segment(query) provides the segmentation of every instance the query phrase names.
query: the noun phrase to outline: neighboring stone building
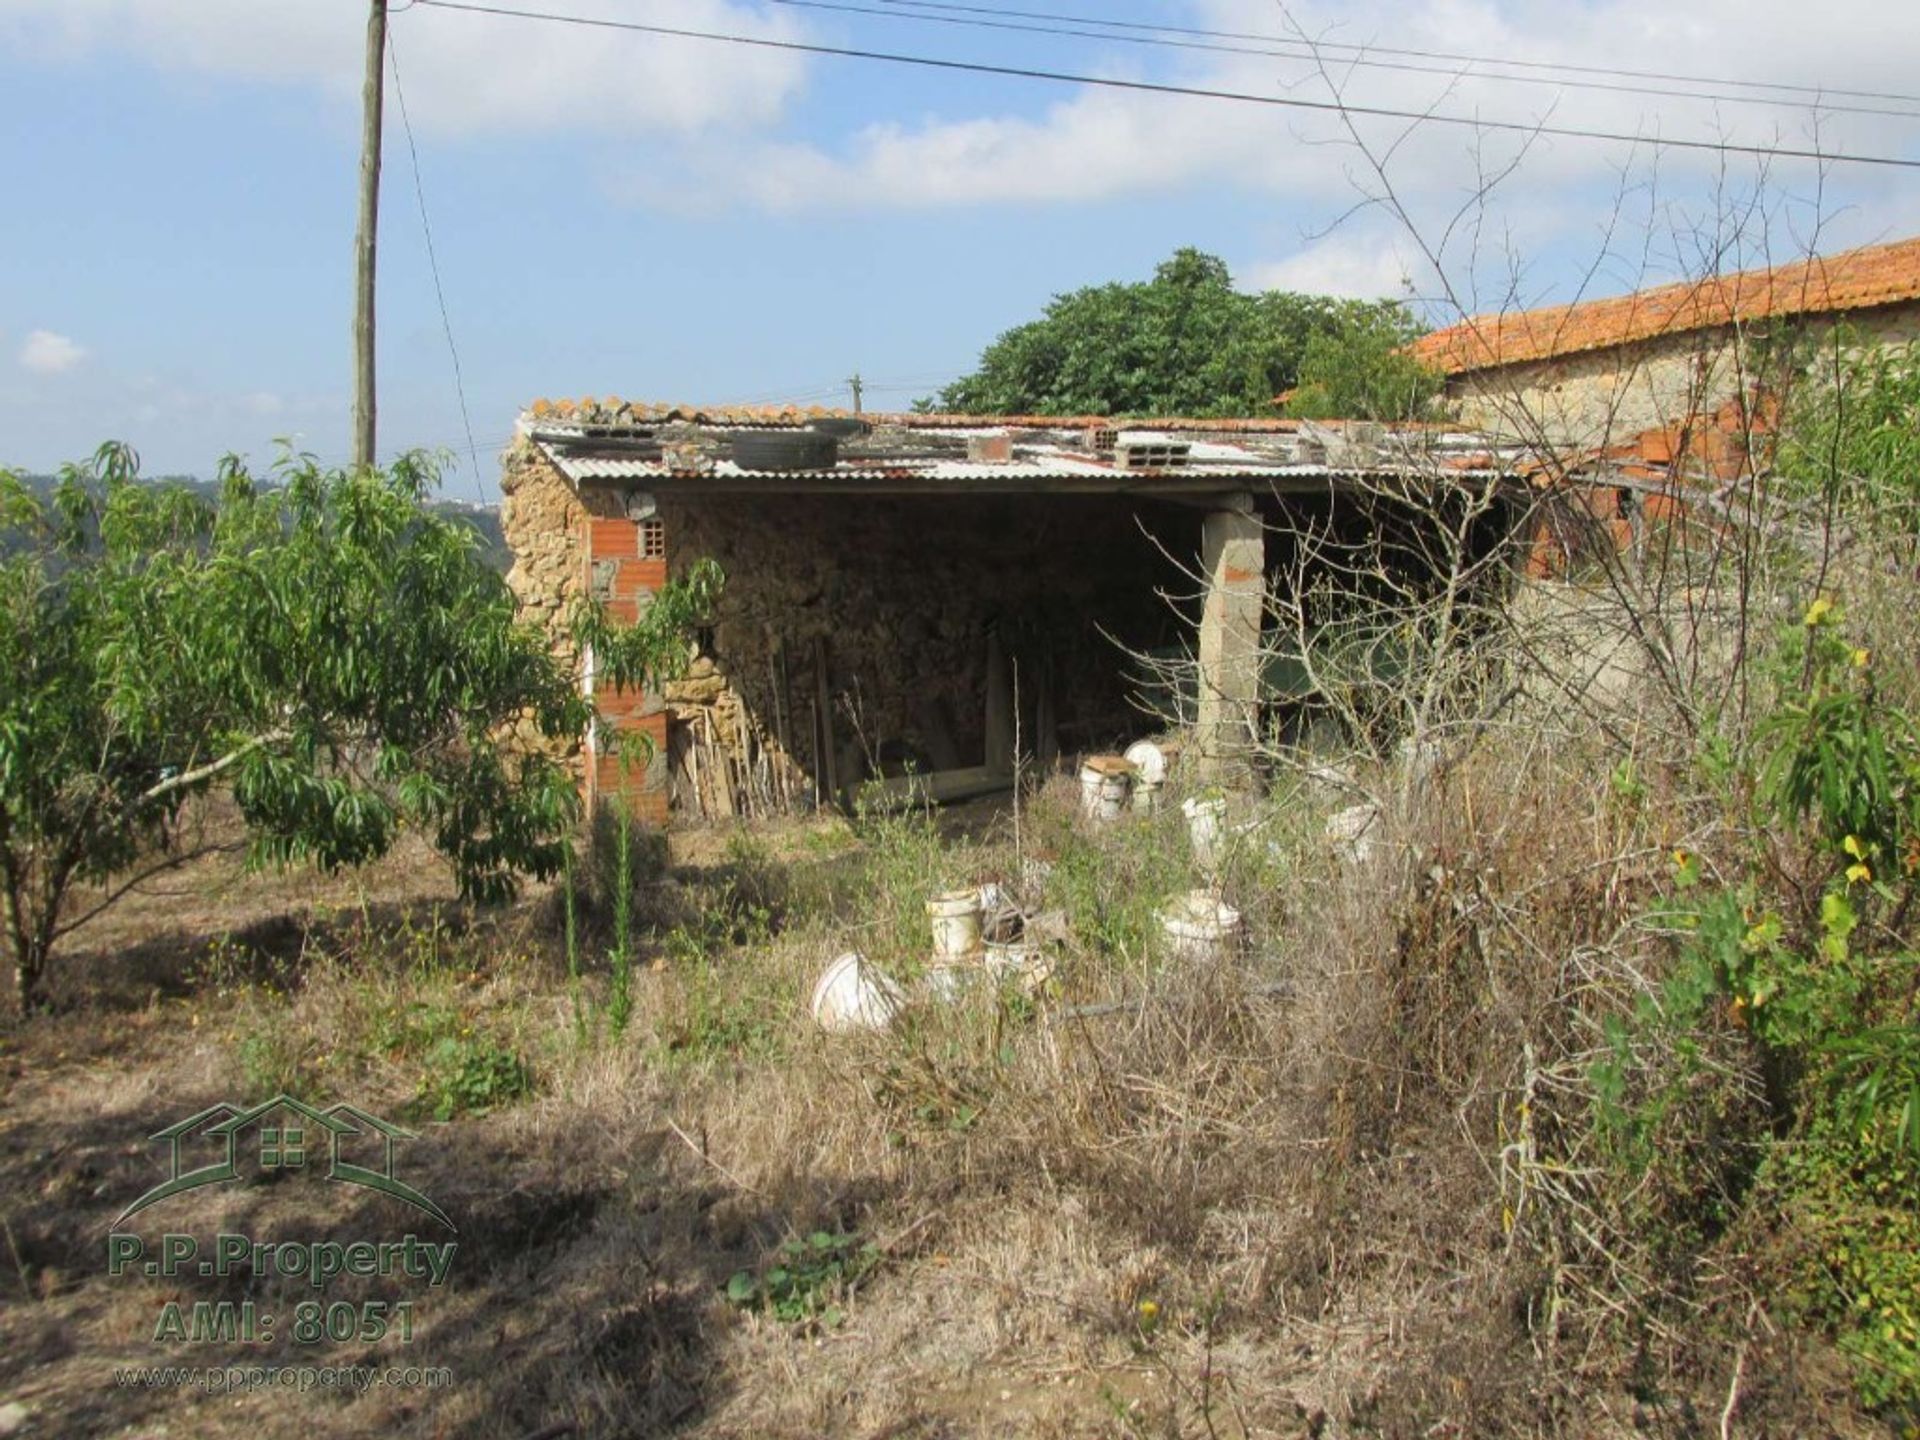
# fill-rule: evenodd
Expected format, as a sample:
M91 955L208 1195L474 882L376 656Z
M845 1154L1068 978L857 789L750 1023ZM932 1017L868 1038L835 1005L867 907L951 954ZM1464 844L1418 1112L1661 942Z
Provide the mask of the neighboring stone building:
M1461 423L1501 435L1584 450L1617 446L1652 432L1681 436L1711 418L1721 430L1728 406L1747 407L1770 380L1784 343L1798 336L1818 337L1843 322L1865 343L1908 344L1920 333L1920 237L1764 269L1709 276L1617 297L1536 310L1479 316L1425 337L1415 345L1415 354L1447 375L1447 391Z
M591 793L628 792L652 819L767 813L841 801L861 781L933 772L948 796L1005 786L1015 746L1039 757L1106 748L1161 727L1137 706L1141 685L1125 654L1191 646L1200 668L1195 732L1210 759L1230 759L1256 702L1264 573L1262 512L1287 504L1330 506L1357 474L1443 465L1456 476L1501 477L1481 438L1427 430L1400 436L1316 428L1279 420L1164 420L1136 432L1099 419L866 416L763 409L689 409L588 402L537 405L523 415L503 472L503 530L516 558L508 581L528 613L551 626L561 646L568 607L591 590L627 616L696 556L712 556L727 576L721 601L700 634L691 670L657 696L595 695L604 723L646 732L659 752L644 776L620 771L600 737L590 737L582 771ZM592 657L581 656L582 685L594 690Z

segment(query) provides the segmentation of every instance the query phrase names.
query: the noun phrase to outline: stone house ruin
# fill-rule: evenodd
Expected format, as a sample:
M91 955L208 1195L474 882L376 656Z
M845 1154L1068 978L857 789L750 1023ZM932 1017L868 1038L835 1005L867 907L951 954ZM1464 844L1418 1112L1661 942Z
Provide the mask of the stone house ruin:
M1259 647L1267 564L1264 519L1281 506L1337 506L1342 485L1371 470L1440 465L1496 483L1501 473L1478 436L1269 420L1156 420L1136 430L1102 419L864 416L756 408L699 409L589 401L537 404L523 414L502 475L502 528L516 558L508 579L525 611L556 631L574 598L591 592L630 619L664 581L699 555L717 560L727 580L687 673L655 695L595 695L603 723L647 734L656 753L643 774L619 767L603 735L590 736L580 761L589 795L623 794L650 820L773 813L845 801L857 785L925 783L942 799L989 792L1010 784L1015 746L1044 762L1060 754L1108 749L1166 725L1142 710L1142 681L1128 655L1186 647L1200 677L1185 718L1207 763L1230 763L1261 681ZM583 687L594 691L592 656L577 656Z
M1412 353L1446 375L1446 394L1462 424L1496 434L1542 440L1579 452L1644 442L1651 460L1660 464L1694 432L1707 437L1755 429L1750 411L1766 374L1766 356L1795 335L1817 340L1841 323L1863 344L1908 345L1920 334L1920 237L1757 270L1713 275L1611 298L1533 310L1479 316L1421 338Z

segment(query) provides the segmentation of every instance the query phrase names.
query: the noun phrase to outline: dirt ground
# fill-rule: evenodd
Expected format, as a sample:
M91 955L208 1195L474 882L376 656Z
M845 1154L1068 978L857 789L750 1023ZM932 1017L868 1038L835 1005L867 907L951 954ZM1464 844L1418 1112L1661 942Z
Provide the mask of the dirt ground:
M1214 1353L1195 1373L1128 1330L1127 1308L1152 1266L1106 1290L1088 1285L1090 1253L1107 1243L1072 1196L1052 1216L997 1203L994 1192L926 1194L872 1125L846 1148L807 1092L779 1122L793 1149L781 1157L736 1153L726 1133L747 1131L719 1088L664 1087L639 1049L548 1067L534 1099L445 1124L409 1113L405 1086L364 1070L346 1100L407 1124L417 1138L399 1142L395 1172L447 1210L458 1236L387 1196L327 1181L317 1167L256 1173L170 1199L116 1226L119 1212L168 1173L160 1128L218 1102L254 1103L235 1053L278 1006L294 1030L321 984L306 973L332 939L433 914L479 956L518 955L511 1007L565 1018L551 887L536 887L507 911L476 915L456 903L449 875L425 850L406 847L378 868L350 877L246 874L231 854L203 860L153 882L76 934L57 976L54 1012L0 1030L0 1433L41 1436L656 1435L1064 1436L1144 1433L1199 1397L1214 1433L1316 1434L1312 1403L1272 1384L1273 1357ZM161 1233L190 1233L207 1254L221 1233L265 1241L447 1241L459 1247L444 1285L405 1276L339 1277L326 1287L245 1268L225 1276L110 1273L107 1237L118 1230L158 1248ZM878 1246L881 1262L850 1298L840 1324L786 1323L728 1305L725 1285L790 1239L820 1229L857 1231ZM411 1339L296 1341L288 1317L314 1300L413 1302ZM155 1338L168 1303L245 1302L274 1319L272 1340ZM725 853L724 837L696 833L676 840L675 863L698 870ZM470 988L489 994L504 982L475 970ZM797 1166L818 1131L821 1164ZM350 1366L381 1372L376 1382L347 1378ZM197 1367L185 1384L156 1367Z
M1178 812L1079 837L1070 781L1010 847L997 805L956 808L933 830L852 834L840 821L680 833L643 893L629 1029L616 1026L606 913L582 875L574 965L563 890L544 884L489 912L461 905L446 867L414 841L359 874L251 874L228 852L168 872L78 931L56 967L50 1013L0 1021L0 1436L451 1437L1208 1437L1699 1436L1736 1393L1744 1434L1866 1433L1831 1349L1757 1340L1730 1370L1584 1346L1542 1361L1529 1276L1504 1265L1499 1193L1457 1116L1370 1063L1393 1020L1374 977L1304 936L1339 933L1392 955L1393 937L1366 885L1329 890L1311 845L1283 886L1263 845L1234 884L1259 932L1221 972L1161 973L1128 957L1161 895L1193 882ZM806 1009L815 976L855 945L908 966L928 894L958 882L1005 881L1048 852L1104 950L1064 951L1046 993L915 1008L887 1036L823 1036ZM268 1164L266 1120L235 1143L235 1176L122 1213L172 1172L163 1129L217 1105L256 1106L279 1090L400 1124L391 1173L443 1210L453 1230L392 1194L330 1178L314 1147L301 1167ZM346 1256L354 1246L389 1270L313 1281L285 1256ZM181 1171L218 1160L218 1143L195 1130L183 1143ZM224 1235L249 1242L224 1273L199 1270ZM173 1234L199 1246L183 1265L147 1269ZM441 1284L407 1263L451 1244ZM364 1130L341 1155L378 1169ZM1848 1425L1796 1429L1795 1416L1831 1414ZM1303 927L1298 896L1329 907Z

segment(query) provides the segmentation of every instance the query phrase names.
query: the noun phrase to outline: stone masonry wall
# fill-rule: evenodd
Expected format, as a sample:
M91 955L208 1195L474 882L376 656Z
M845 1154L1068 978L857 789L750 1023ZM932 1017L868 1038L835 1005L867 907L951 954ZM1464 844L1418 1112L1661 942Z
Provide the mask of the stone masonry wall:
M982 763L990 629L1018 679L1025 745L1034 749L1036 724L1047 717L1067 747L1106 741L1144 724L1128 703L1125 658L1101 631L1143 647L1178 636L1178 622L1155 588L1191 589L1140 528L1143 518L1176 556L1196 554L1200 512L1106 497L856 497L840 496L661 498L667 558L660 577L702 555L714 557L727 577L723 593L684 676L615 708L659 738L665 756L644 783L686 813L737 813L807 804L823 766L814 741L822 662L832 719L834 776L842 786L871 774ZM583 496L532 446L521 444L508 454L502 480L502 527L516 558L507 578L527 617L548 627L564 652L566 610L590 583L590 561L601 554L633 554L617 492L589 488ZM716 777L712 750L687 758L694 739L725 752L725 778ZM623 566L619 584L655 578L649 566ZM602 789L622 783L600 765L594 777Z
M1741 357L1730 330L1678 334L1634 344L1456 376L1447 389L1463 424L1496 433L1517 434L1516 409L1541 426L1552 441L1583 449L1625 442L1643 432L1679 424L1692 415L1710 414L1752 380L1753 351ZM1863 345L1906 346L1920 338L1920 305L1904 304L1850 315L1844 322ZM1820 321L1804 331L1816 341L1830 332L1830 322Z
M526 618L546 628L556 649L572 660L583 679L584 670L566 628L570 609L588 588L595 558L610 568L605 596L615 619L633 620L648 593L665 582L665 560L642 557L636 524L626 519L613 495L581 494L535 448L522 442L507 453L502 474L502 529L515 558L506 580ZM667 811L666 756L669 729L661 696L602 691L594 696L600 719L589 745L573 744L566 751L592 800L619 794L640 818L663 822ZM651 756L639 764L648 749L636 742L642 734L651 744ZM623 745L610 740L616 733L634 737Z
M515 558L506 578L525 618L549 628L561 648L572 648L565 634L565 616L574 599L584 590L586 571L581 535L587 511L569 481L529 443L518 440L504 457L500 483L502 532Z
M1044 689L1063 742L1070 746L1115 734L1141 722L1128 705L1124 658L1101 630L1143 646L1166 636L1174 618L1154 586L1178 589L1178 577L1140 528L1137 506L1116 498L791 496L662 501L671 565L698 554L715 558L728 578L701 656L714 666L667 690L669 703L724 693L770 729L785 727L794 757L809 775L819 775L812 737L819 690L815 668L825 659L839 783L911 765L936 769L981 764L984 755L988 631L993 628L1020 687L1026 744L1032 747ZM1174 554L1197 549L1198 511L1151 514Z

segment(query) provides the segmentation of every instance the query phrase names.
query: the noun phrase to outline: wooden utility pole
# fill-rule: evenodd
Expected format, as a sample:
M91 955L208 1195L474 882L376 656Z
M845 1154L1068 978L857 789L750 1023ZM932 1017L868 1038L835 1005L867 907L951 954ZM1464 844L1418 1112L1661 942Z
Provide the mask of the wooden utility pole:
M356 235L356 289L354 323L355 383L352 422L352 463L355 468L369 468L374 464L376 427L375 367L375 281L387 10L386 0L370 0L363 89L363 124L358 221Z

